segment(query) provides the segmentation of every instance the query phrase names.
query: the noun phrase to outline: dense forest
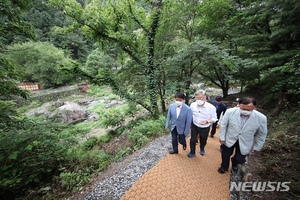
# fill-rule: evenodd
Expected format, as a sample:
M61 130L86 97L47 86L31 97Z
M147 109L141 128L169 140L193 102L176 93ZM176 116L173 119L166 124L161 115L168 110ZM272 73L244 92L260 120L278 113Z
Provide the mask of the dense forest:
M113 125L119 128L110 137L123 134L127 128L133 130L142 120L145 129L150 126L153 130L162 131L158 128L163 122L163 117L175 92L181 90L186 94L186 103L192 97L197 84L221 89L224 99L231 97L228 92L232 86L241 88L241 93L252 94L259 98L259 107L269 111L269 127L270 133L266 153L272 153L274 148L280 145L293 155L290 161L295 174L289 174L295 184L290 193L289 198L299 197L300 180L295 169L299 169L299 162L293 158L299 157L300 133L300 103L300 2L295 0L175 0L32 0L0 0L0 153L0 199L9 199L27 197L32 199L45 196L45 186L52 185L66 191L76 190L97 172L105 169L110 162L144 145L153 135L144 136L135 129L130 137L134 147L130 150L122 150L112 155L102 151L99 156L99 146L108 141L100 138L81 144L72 137L77 134L83 134L81 129L73 125L67 125L42 118L26 118L16 104L16 98L32 99L31 93L18 87L20 82L31 82L40 84L45 89L82 83L100 87L108 86L113 94L125 100L128 104L127 114L138 109L145 109L149 114L145 118L132 122L126 127L119 127L123 123L108 121L105 127ZM118 115L119 111L111 111L109 120Z

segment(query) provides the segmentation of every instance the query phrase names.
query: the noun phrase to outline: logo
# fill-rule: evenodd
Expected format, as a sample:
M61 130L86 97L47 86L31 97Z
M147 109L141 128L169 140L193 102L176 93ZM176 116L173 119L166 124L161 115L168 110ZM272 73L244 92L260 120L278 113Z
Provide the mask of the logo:
M291 184L291 182L274 182L269 181L265 182L231 182L230 185L230 191L243 191L245 192L250 191L259 192L263 191L270 192L276 191L285 192L290 190L290 188L289 184Z

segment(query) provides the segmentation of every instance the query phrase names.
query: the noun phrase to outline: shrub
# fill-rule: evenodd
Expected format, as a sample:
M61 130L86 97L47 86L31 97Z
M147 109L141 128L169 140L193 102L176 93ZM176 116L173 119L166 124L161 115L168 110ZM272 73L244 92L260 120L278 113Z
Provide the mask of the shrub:
M86 151L82 148L72 148L74 149L69 149L67 159L65 160L64 167L67 169L60 173L60 183L62 187L68 190L76 190L80 186L88 182L90 177L97 172L101 171L107 168L113 160L111 156L107 154L103 151L95 150Z
M163 135L165 132L164 126L165 124L165 118L164 116L160 116L158 120L154 120L152 119L141 121L139 125L135 126L129 134L129 137L132 142L134 142L134 148L135 150L138 149L142 147L148 142L150 138L152 138Z
M7 195L7 192L17 194L30 188L38 185L42 182L50 181L59 167L61 162L65 156L66 149L74 142L69 142L68 138L62 138L59 136L60 126L56 125L44 123L34 123L26 119L22 119L22 127L10 127L10 131L5 131L1 130L0 139L0 149L1 153L0 160L1 165L0 170L0 186L2 189L0 196Z
M111 92L111 89L109 87L105 86L90 85L89 90L87 90L87 94L90 96L99 97L104 97L108 99L119 99L119 97Z
M134 127L132 132L137 133L141 133L146 136L150 138L150 137L154 137L163 135L165 133L164 124L165 126L165 121L163 116L162 116L157 120L152 120L154 119L148 120L146 120L142 122L139 126Z
M131 106L128 106L126 103L125 105L121 105L116 107L105 110L102 114L100 118L100 122L102 126L106 128L111 127L119 127L122 125L124 125L125 120L127 117L132 115L132 109L135 109Z
M84 142L82 146L84 149L85 150L90 150L94 148L94 145L95 147L98 141L99 140L95 137L91 137L89 138L88 138L86 142Z

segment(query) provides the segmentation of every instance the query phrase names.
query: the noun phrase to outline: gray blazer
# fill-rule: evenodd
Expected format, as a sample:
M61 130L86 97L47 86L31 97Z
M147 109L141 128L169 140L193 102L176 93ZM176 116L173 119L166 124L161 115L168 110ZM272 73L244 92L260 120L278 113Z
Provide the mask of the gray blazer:
M170 131L171 129L171 131L176 127L178 134L189 134L192 121L192 113L190 107L183 103L182 106L182 107L179 115L177 119L176 110L177 107L175 103L174 103L170 105L167 115L166 123L165 127L169 127L171 125ZM171 120L171 124L170 122Z
M257 151L261 150L266 138L267 134L267 120L266 116L259 112L254 109L249 118L244 125L242 129L241 128L240 110L237 106L236 108L231 108L227 110L222 119L220 125L220 129L219 136L220 140L225 141L225 145L228 147L232 147L238 139L239 141L240 150L242 155L247 155L252 149Z

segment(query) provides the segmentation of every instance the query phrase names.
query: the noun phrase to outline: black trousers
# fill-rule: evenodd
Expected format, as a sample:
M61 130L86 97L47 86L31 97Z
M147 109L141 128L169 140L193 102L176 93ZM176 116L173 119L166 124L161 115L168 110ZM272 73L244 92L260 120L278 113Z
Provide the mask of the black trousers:
M185 138L186 138L184 134L178 134L176 127L171 131L172 140L172 144L173 150L174 152L178 152L178 142L183 145L186 145L186 141Z
M191 153L194 154L195 154L196 143L198 134L200 135L200 149L204 149L205 145L206 145L209 132L210 128L211 127L201 128L197 126L193 123L192 122L191 129L191 134L190 145Z
M246 155L241 154L239 145L239 141L237 140L235 144L231 147L230 148L225 145L226 144L221 145L221 155L222 159L221 168L225 170L228 170L229 166L230 158L233 153L234 149L235 151L235 155L231 158L232 166L233 167L237 166L239 164L244 164L246 160L245 161Z
M214 135L216 133L216 129L218 122L216 122L212 124L212 126L211 130L210 135Z

